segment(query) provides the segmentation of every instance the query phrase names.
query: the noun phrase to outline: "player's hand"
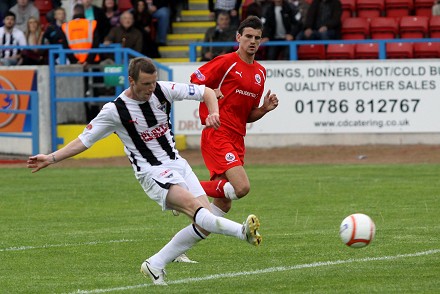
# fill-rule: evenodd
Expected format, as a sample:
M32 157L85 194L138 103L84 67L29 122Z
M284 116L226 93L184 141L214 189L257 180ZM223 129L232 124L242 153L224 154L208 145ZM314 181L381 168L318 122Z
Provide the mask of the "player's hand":
M266 111L268 112L275 109L278 105L279 102L277 97L276 94L273 93L272 95L271 90L270 91L269 89L264 98L263 106Z
M218 113L215 112L208 115L205 121L207 127L213 127L214 129L218 129L220 126L220 117Z
M32 172L33 173L34 173L44 168L53 163L51 160L51 156L43 154L39 154L34 156L29 157L29 158L27 162L27 167L33 169Z

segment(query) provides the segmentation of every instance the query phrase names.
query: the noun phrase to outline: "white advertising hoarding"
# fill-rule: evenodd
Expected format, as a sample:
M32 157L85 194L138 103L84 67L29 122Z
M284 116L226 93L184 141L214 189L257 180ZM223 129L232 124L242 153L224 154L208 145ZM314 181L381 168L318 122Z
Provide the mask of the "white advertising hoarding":
M266 89L276 93L279 99L279 107L248 127L248 134L302 134L337 133L407 133L436 132L440 131L440 62L436 60L358 60L354 61L323 61L311 62L297 61L275 62L262 62L267 71ZM198 102L184 102L174 103L174 125L175 133L188 135L199 134L202 128L198 118ZM189 77L201 63L181 65L173 65L173 80L179 82L189 82Z

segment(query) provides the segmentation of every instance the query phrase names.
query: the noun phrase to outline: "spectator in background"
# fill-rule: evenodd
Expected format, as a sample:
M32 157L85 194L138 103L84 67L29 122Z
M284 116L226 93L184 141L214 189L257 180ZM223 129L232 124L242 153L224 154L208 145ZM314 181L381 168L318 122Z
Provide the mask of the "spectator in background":
M119 13L118 6L116 0L103 0L102 3L102 9L104 12L108 22L111 28L112 28L119 25L120 11Z
M307 11L306 19L304 25L304 30L297 35L297 40L327 40L338 39L340 36L341 20L342 8L340 0L313 0L313 1Z
M154 0L150 3L151 0L147 0L148 8L153 18L157 20L157 26L156 43L160 46L166 46L167 42L167 35L170 28L170 22L171 18L169 5L167 0Z
M97 30L99 38L99 43L103 42L105 36L107 35L111 28L110 24L103 10L97 6L92 4L94 0L82 0L82 4L84 7L84 14L86 19L91 20L95 20L97 23Z
M268 6L262 19L264 25L262 42L273 41L291 41L295 40L295 36L300 32L301 28L300 23L295 19L296 12L290 4L285 0L271 0L271 2ZM271 60L289 60L289 46L268 46L266 59Z
M132 13L127 10L121 14L120 19L120 26L114 26L104 40L104 44L108 45L112 43L120 43L122 47L126 48L130 48L136 51L141 52L142 48L142 34L134 25L134 17Z
M3 24L3 20L6 14L10 9L12 7L16 4L16 0L1 0L0 3L0 26L4 25Z
M97 20L89 20L85 18L85 12L83 4L77 4L74 8L74 14L72 20L63 24L62 25L62 29L66 37L66 39L70 49L75 50L98 48L100 43L99 42L100 39L97 28ZM99 57L94 53L89 54L87 53L75 53L75 58L79 61L77 62L84 65L91 64L95 63L99 61Z
M40 19L40 15L39 11L30 0L17 0L17 4L12 7L11 7L10 11L14 13L16 16L16 22L15 27L19 29L24 33L27 29L27 22L30 17L33 17L37 19Z
M440 15L440 0L436 0L434 3L434 4L432 8L432 15L435 16Z
M209 0L208 3L208 8L210 12L210 16L212 20L217 19L218 14L222 11L226 11L229 13L230 17L230 25L233 27L237 28L239 24L240 20L240 17L239 12L241 8L242 0L217 0L214 4L214 0Z
M256 16L260 18L260 20L263 16L267 7L267 3L268 4L266 0L254 0L254 2L248 5L246 9L246 15L242 15L242 19L244 19L248 16Z
M16 17L14 13L10 11L7 11L3 20L4 26L0 27L0 48L4 46L25 46L27 45L25 36L23 32L19 29L15 27L15 21ZM3 47L0 51L0 65L4 65L9 66L21 64L22 59L21 55L21 51L18 49L5 49Z
M27 29L25 33L27 44L33 46L42 44L42 40L44 32L42 29L39 19L33 17L29 17L27 24ZM23 61L23 65L39 65L44 64L44 53L37 49L27 49L22 52Z
M53 19L44 32L43 37L42 44L60 44L65 49L70 49L65 35L62 29L62 25L66 22L66 13L65 9L61 7L56 7L53 12ZM68 54L67 56L71 64L77 63L77 60L72 54Z
M290 0L290 3L293 7L296 12L295 19L300 22L302 26L304 25L307 13L308 7L309 9L310 3L306 0Z
M132 12L134 16L135 26L137 28L142 32L143 42L141 53L151 58L159 58L160 56L158 49L157 43L155 41L155 36L153 33L154 26L152 23L153 18L152 15L148 9L147 3L143 0L137 0L132 4L134 4Z
M228 12L224 11L219 13L217 17L216 26L208 28L205 34L204 38L204 42L235 42L236 29L230 26L230 17ZM202 47L201 54L202 52L201 61L209 61L218 56L223 54L233 52L233 46L223 47L214 47Z

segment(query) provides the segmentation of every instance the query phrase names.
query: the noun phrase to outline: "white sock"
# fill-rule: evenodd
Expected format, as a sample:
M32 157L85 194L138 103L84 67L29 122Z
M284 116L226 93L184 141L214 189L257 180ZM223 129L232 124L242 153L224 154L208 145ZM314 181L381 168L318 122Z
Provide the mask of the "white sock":
M194 222L202 228L209 232L219 234L236 237L237 238L243 240L247 237L245 235L242 231L243 226L240 224L227 219L222 217L218 217L211 213L208 209L201 207L196 212L194 218Z
M223 216L226 215L226 213L213 203L210 203L210 205L212 212L215 216L221 217L225 217Z
M195 228L194 224L191 224L178 232L160 251L151 257L149 259L151 265L156 268L163 269L168 263L172 262L175 258L184 253L191 248L198 242L206 238L204 234Z
M239 200L239 198L237 196L233 187L230 183L231 182L227 182L223 187L224 192L225 196L225 198L227 198L231 200Z

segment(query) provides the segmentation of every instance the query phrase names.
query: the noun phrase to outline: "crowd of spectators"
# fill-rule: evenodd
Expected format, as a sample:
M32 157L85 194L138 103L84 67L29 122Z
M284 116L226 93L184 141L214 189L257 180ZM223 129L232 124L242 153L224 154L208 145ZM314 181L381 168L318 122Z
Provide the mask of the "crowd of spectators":
M0 46L13 46L55 44L61 44L64 48L79 49L93 48L100 44L110 44L117 43L137 51L152 58L160 58L158 47L167 45L167 36L172 30L171 22L181 20L181 9L188 9L188 0L127 0L131 7L124 6L124 10L119 9L117 0L102 0L101 4L96 6L98 0L71 0L72 7L62 7L62 0L50 0L52 10L41 14L34 2L42 0L1 0L0 5ZM258 54L260 59L281 60L290 58L286 46L264 46L264 42L272 41L311 40L328 40L340 38L342 6L340 0L206 0L210 18L217 23L205 32L204 42L213 42L235 41L235 32L240 21L251 14L260 17L264 23L263 44ZM47 63L47 56L41 51L34 50L0 49L0 65L37 65ZM219 55L232 51L233 47L213 47L202 47L199 61L207 61ZM70 63L88 64L103 61L98 58L84 58L80 54L69 56ZM78 36L87 36L90 32L93 38L86 38L79 46L75 40L79 38L69 31L69 26L81 31ZM433 3L432 15L440 14L440 1ZM73 12L73 19L66 20L66 9ZM74 9L83 9L83 14L74 13Z

